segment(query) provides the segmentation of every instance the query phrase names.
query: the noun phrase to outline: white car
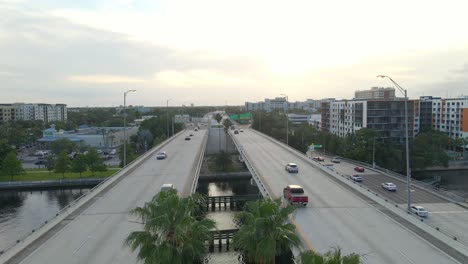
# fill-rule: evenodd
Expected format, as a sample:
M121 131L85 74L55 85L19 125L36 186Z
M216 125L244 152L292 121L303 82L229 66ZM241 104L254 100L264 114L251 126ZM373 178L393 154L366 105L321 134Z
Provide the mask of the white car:
M165 152L160 152L156 154L156 158L159 160L166 159L167 157L167 153Z
M363 178L361 176L357 175L352 175L351 174L350 179L356 182L362 182L363 180Z
M161 187L160 191L166 191L174 189L174 188L173 184L163 184Z
M387 190L390 191L397 191L397 186L395 184L391 183L382 183L382 187Z
M285 170L289 172L290 173L298 173L298 168L297 164L293 163L289 163L285 166Z
M341 161L339 157L333 157L331 160L331 162L336 163L340 163Z
M412 207L411 205L411 211L417 215L421 217L426 217L428 216L428 212L424 207L420 206L413 205Z

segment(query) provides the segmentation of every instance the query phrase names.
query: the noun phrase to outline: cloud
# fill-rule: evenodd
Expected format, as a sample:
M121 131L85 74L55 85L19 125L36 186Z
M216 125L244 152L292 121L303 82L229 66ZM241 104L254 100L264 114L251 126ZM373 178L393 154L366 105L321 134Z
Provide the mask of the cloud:
M69 76L65 78L68 80L74 82L88 83L95 84L104 84L125 83L140 83L145 81L142 79L134 78L125 76L111 75L72 75L74 76Z

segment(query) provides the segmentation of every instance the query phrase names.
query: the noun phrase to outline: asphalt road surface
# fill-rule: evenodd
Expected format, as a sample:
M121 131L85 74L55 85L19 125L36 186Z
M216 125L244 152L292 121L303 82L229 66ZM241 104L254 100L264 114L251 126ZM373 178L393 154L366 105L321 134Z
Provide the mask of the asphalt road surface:
M167 183L173 183L177 189L185 195L191 191L188 187L191 183L193 175L193 166L198 160L197 156L202 144L202 138L206 130L195 131L188 131L178 137L166 146L163 150L169 154L166 160L158 160L153 156L120 181L117 185L102 195L90 206L80 214L61 230L43 244L20 263L43 264L81 264L85 263L90 264L119 264L137 263L136 256L123 242L130 232L141 229L142 225L132 221L140 221L133 216L129 216L128 212L137 206L141 206L148 201L159 191L162 184ZM190 141L183 140L188 133L195 133Z
M412 204L420 205L424 207L429 211L429 216L424 220L427 224L438 228L443 232L453 237L457 237L459 241L468 247L468 211L466 207L463 207L444 198L417 186L413 184L410 190L412 199ZM407 206L407 191L405 179L390 176L383 174L378 171L366 168L364 173L355 172L354 169L357 165L346 162L342 160L339 164L333 163L334 170L342 174L349 175L356 174L360 175L363 179L362 185L376 193L390 200L404 208ZM397 191L393 192L385 190L380 185L385 182L391 182L397 185ZM313 161L319 165L330 164L331 157L325 156L325 161L321 162Z
M289 184L297 184L302 185L309 197L309 205L305 208L299 208L295 216L295 220L301 232L309 242L309 246L320 252L328 251L333 247L340 246L345 254L353 252L361 254L365 263L459 263L452 258L405 227L378 210L368 201L364 200L346 188L338 184L327 175L319 169L304 161L278 145L248 129L244 129L245 132L234 135L242 145L246 154L274 197L282 197L282 188ZM296 162L299 168L299 174L288 174L283 167L289 162Z

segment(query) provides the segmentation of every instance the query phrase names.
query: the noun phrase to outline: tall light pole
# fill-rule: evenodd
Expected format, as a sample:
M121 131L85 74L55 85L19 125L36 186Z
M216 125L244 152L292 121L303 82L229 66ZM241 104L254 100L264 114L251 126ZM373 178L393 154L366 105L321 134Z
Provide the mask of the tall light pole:
M375 168L375 135L373 138L373 147L372 162L372 167Z
M285 94L279 94L285 96L286 100L287 108L287 110L285 108L286 124L286 144L289 145L288 136L289 132L288 123L289 123L288 116L286 111L288 110L289 110L289 105L288 96Z
M408 103L407 90L402 88L399 84L396 83L393 79L388 76L383 75L379 75L376 77L381 78L388 78L398 89L403 95L404 93L405 101L405 125L406 147L406 158L407 188L407 208L408 212L411 212L411 193L410 189L411 185L411 177L409 161L409 146L408 125Z
M125 92L124 93L124 146L123 163L123 167L126 167L126 153L127 137L126 120L126 115L127 117L126 110L126 97L128 93L132 92L136 92L136 90L129 90Z
M166 115L167 131L167 138L169 138L169 127L168 112L168 104L170 100L173 100L171 99L167 99L166 102Z

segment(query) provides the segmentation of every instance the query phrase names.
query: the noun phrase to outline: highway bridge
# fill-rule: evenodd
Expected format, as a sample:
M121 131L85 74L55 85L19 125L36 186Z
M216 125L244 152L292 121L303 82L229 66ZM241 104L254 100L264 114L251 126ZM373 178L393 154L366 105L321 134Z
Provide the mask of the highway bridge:
M431 212L428 221L420 222L418 218L406 215L403 210L405 201L400 192L404 192L404 183L391 179L401 190L395 194L387 193L380 189L379 183L387 179L376 171L368 171L363 174L365 185L360 186L352 183L342 175L352 174L353 164L343 162L330 168L309 158L277 141L245 127L244 132L232 136L252 172L262 193L273 198L281 197L283 187L288 184L301 184L309 196L309 207L299 209L292 220L296 225L306 247L323 252L339 245L345 253L355 252L362 255L365 263L467 263L465 242L466 224L456 216L464 216L464 209L451 201L420 188L415 188L415 201L428 207ZM9 250L0 257L1 263L136 263L136 256L122 243L130 232L142 228L138 220L128 215L128 211L147 202L157 192L163 183L173 183L183 196L193 192L201 159L206 145L207 130L181 132L182 133L148 153L138 161L127 167L106 186L99 187L88 201L79 206L59 222L23 250ZM430 221L445 227L454 225L450 232L458 231L459 240L438 238L425 229ZM288 161L298 163L300 173L290 174L283 169ZM161 150L169 152L166 160L156 160L154 154ZM395 213L390 206L403 204L397 208L402 214ZM190 133L195 134L189 142L183 139ZM389 206L382 205L384 198ZM450 214L443 210L453 210Z
M81 206L33 243L27 246L22 242L16 246L25 248L8 261L13 252L19 251L18 248L13 248L3 254L0 258L0 263L63 264L88 264L119 263L123 264L136 263L136 257L124 243L125 239L130 232L143 228L138 219L127 214L130 210L147 202L159 191L162 184L171 182L184 196L192 193L195 174L206 143L207 135L207 130L196 131L190 130L179 134L165 144L156 148L121 172L121 175L116 175L113 183L101 190L96 190L89 202ZM164 160L156 160L155 155L160 150L168 152L168 157ZM184 140L189 133L195 134L190 140ZM44 232L41 229L35 232Z
M362 255L365 263L468 263L465 253L467 248L461 243L451 241L449 236L447 240L450 245L443 243L406 221L372 199L368 196L356 191L356 184L351 183L344 178L332 176L336 172L332 170L277 141L250 129L246 129L240 134L230 134L246 159L250 162L250 166L261 182L261 189L265 187L267 194L273 198L282 197L282 188L289 184L297 184L302 185L309 197L309 205L305 208L300 208L294 217L294 221L307 246L321 253L339 245L345 253L355 252ZM369 190L375 198L384 201L380 196L387 195L398 203L404 203L400 194L404 192L402 183L394 181L399 185L400 191L394 194L383 193L380 187L380 183L386 180L379 177L377 172L365 172L364 177L364 182L369 185L373 185L379 196ZM429 210L443 210L457 206L447 200L417 188L415 201L424 205L435 204ZM290 161L299 164L299 174L290 174L285 171L284 166ZM343 173L353 173L354 165L343 162L335 169ZM467 227L463 219L456 220L454 216L450 221L458 224L454 228L464 232ZM429 219L436 218L431 213ZM455 251L452 247L456 247L460 251Z

